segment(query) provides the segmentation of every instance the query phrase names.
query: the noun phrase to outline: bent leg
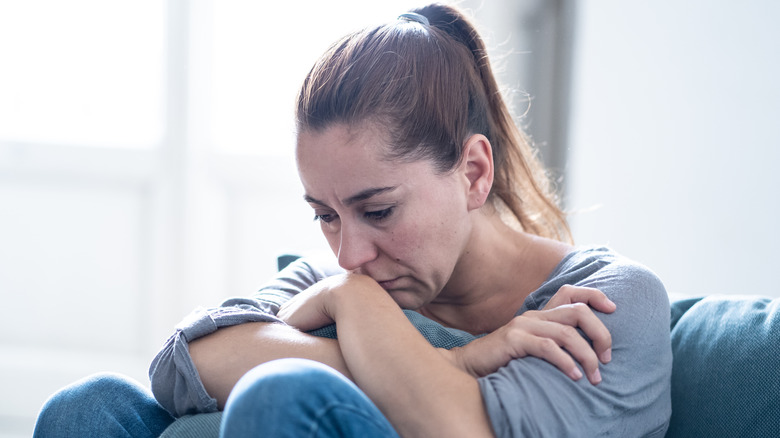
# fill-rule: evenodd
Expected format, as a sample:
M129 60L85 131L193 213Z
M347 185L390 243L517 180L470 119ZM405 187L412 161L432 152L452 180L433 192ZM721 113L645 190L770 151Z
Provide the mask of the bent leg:
M241 378L228 399L223 416L220 437L254 437L258 436L308 438L345 437L399 437L391 425L369 398L353 383L331 368L318 362L302 359L281 359L264 364L254 368Z
M103 373L91 376L67 386L56 393L45 403L37 420L33 438L44 437L48 438L67 437L133 437L158 437L174 421L173 417L156 402L149 390L129 378L116 374Z

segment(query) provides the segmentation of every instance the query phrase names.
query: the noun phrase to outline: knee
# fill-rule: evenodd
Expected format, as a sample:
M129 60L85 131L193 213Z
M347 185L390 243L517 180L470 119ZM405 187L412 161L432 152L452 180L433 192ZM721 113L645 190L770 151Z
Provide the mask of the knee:
M88 377L62 388L45 402L36 422L35 436L65 436L74 431L74 425L81 425L85 428L107 427L111 424L127 424L133 422L139 414L147 414L147 410L155 420L159 417L163 420L170 416L157 405L148 390L129 378L113 373L100 373Z
M288 403L297 404L304 398L308 401L316 403L318 399L331 396L336 388L354 386L354 384L341 374L327 365L312 360L291 358L272 361L255 367L243 376L236 385L226 407L232 404L240 404L245 403L257 408L265 404L278 408Z
M261 365L253 369L240 379L227 401L222 422L223 436L247 436L261 432L270 436L316 436L312 433L320 430L320 436L397 436L379 410L355 384L334 369L317 362L301 359L281 359Z
M309 384L331 379L349 381L344 376L332 368L326 365L316 361L306 359L294 358L276 360L257 366L245 374L238 384L255 385L261 382L268 384L273 384L278 381L285 384L295 382L295 386L304 386Z
M49 398L43 406L40 417L45 417L53 415L58 415L64 411L71 415L86 411L93 407L104 406L112 400L126 400L130 398L132 393L138 391L129 379L118 374L106 373L101 373L84 378L61 389Z

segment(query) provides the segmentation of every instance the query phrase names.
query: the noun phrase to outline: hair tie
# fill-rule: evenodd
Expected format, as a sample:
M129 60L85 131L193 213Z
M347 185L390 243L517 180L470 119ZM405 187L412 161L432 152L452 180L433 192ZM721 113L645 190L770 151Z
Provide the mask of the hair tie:
M415 22L420 23L427 26L430 25L428 18L420 14L413 12L408 12L398 16L398 20L404 20L410 22Z

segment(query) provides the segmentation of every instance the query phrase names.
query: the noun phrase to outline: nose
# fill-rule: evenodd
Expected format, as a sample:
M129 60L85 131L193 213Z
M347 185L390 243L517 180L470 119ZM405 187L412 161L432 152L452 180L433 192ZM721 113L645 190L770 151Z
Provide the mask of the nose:
M366 230L361 229L360 225L347 225L342 222L339 245L337 254L339 265L344 269L350 271L356 270L377 257L378 252L376 246L371 237L371 233Z

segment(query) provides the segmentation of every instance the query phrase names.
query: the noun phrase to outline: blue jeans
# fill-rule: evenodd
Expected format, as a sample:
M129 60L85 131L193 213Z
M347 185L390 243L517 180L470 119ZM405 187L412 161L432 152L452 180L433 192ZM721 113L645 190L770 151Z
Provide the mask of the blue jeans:
M117 374L106 373L92 376L67 386L52 396L44 405L35 426L33 438L86 437L108 437L157 438L175 419L159 405L148 390L135 381Z
M350 381L331 368L317 362L301 359L280 359L256 367L241 378L228 399L223 416L220 436L235 438L266 436L271 437L317 438L336 437L398 437L392 426L370 399Z
M334 370L317 362L301 359L282 359L257 366L240 379L230 396L222 420L220 436L233 438L254 437L378 437L399 437L371 400L350 381ZM175 420L156 401L148 390L135 381L116 374L97 374L70 385L52 396L45 404L36 423L34 438L85 437L157 438Z

